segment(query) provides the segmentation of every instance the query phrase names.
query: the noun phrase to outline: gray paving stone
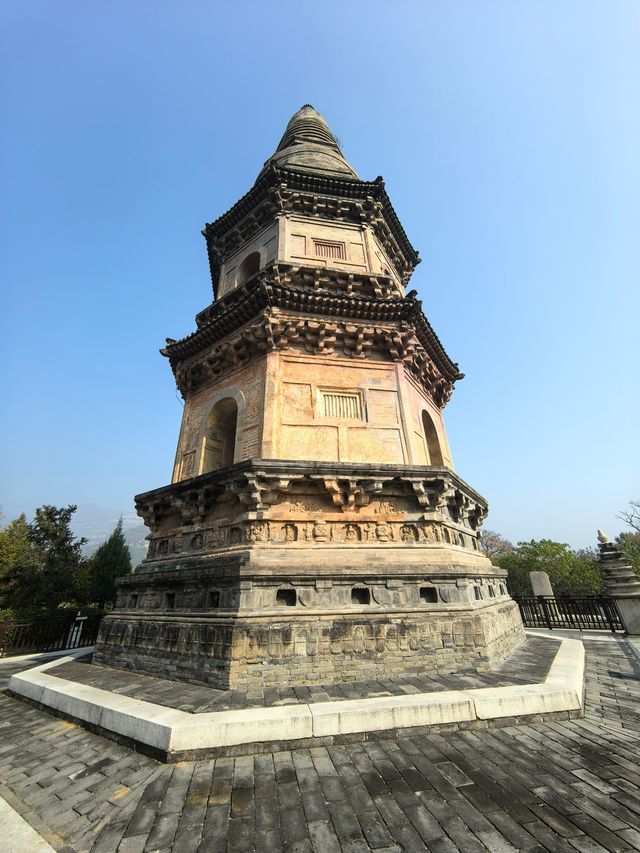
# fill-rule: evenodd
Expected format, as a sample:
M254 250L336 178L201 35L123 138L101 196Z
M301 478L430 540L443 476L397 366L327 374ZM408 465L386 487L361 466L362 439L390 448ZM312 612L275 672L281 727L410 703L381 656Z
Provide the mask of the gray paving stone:
M633 849L628 843L604 827L597 821L588 815L580 814L572 815L572 822L576 824L590 838L614 853Z
M333 824L329 821L312 821L307 824L308 831L313 850L317 853L341 853L342 848L336 836Z
M147 834L124 837L117 849L118 853L143 853L147 837Z
M318 821L324 821L330 819L329 809L323 794L321 790L306 790L301 793L303 808L307 822Z
M584 719L534 723L504 728L432 734L411 732L409 736L235 758L221 758L166 766L0 693L0 726L6 723L13 738L0 746L0 777L19 800L37 813L43 826L53 826L70 851L108 853L121 850L170 853L240 851L314 853L319 850L392 852L428 850L442 853L525 850L529 853L640 849L640 680L640 668L626 656L621 643L587 642L587 705ZM328 702L361 692L411 692L448 683L424 676L384 679L356 686L326 685L308 692ZM294 700L296 691L272 689L246 698L254 703ZM534 663L522 657L524 681L532 675ZM194 706L206 700L200 694L187 700ZM0 679L7 676L7 666L0 661ZM488 684L505 676L486 674ZM224 699L238 704L243 697L235 695ZM174 684L164 695L177 695ZM476 677L463 676L467 685ZM184 684L178 689L184 702Z
M203 824L201 842L198 849L209 851L220 850L224 850L226 845L227 831L229 822L230 808L228 804L212 804L210 803L205 814L205 818Z
M261 853L280 853L283 848L283 843L281 834L279 828L273 828L269 829L257 829L255 839L255 849ZM211 853L211 848L207 848L207 853Z

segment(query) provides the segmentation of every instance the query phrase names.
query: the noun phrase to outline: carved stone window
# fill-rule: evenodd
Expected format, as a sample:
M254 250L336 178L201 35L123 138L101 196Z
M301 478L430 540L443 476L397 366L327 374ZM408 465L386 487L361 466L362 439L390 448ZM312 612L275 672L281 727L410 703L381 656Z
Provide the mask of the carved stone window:
M181 474L181 479L187 479L193 475L193 471L195 455L195 451L184 452L182 459Z
M314 239L314 251L316 256L324 258L346 260L346 251L344 243L322 241Z
M478 586L474 586L474 592L476 601L477 600L481 600L482 598L482 592L480 587Z
M328 390L321 391L322 405L322 412L324 417L333 418L363 420L363 412L362 399L359 392L347 392Z
M284 589L279 589L276 594L276 604L279 606L295 606L297 602L297 594L295 590L286 588Z
M351 598L352 604L363 605L369 605L371 602L371 594L369 589L362 587L354 587L351 592Z
M220 605L220 590L210 590L208 593L207 601L209 609L217 609Z
M420 597L422 601L429 603L438 603L438 590L434 587L420 587Z

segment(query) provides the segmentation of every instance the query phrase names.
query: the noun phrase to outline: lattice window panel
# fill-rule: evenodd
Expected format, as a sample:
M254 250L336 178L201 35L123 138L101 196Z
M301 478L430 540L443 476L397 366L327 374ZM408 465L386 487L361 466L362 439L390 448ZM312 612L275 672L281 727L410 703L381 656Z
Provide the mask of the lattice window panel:
M322 395L324 412L324 416L329 418L350 419L354 419L363 420L362 403L361 396L356 392L341 392L323 391Z
M187 452L182 456L181 474L182 478L186 478L193 475L193 471L195 456L195 452Z
M341 243L336 243L314 240L315 256L332 259L346 259L346 254L345 245Z

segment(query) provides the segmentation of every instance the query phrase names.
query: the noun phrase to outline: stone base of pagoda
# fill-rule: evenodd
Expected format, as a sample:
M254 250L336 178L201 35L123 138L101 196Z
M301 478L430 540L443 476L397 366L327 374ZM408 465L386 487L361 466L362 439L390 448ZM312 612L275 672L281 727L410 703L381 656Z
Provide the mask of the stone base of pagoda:
M391 675L437 673L490 669L507 657L525 638L517 605L506 596L498 601L469 606L417 605L416 609L358 608L349 613L299 612L291 615L276 611L232 616L195 614L159 615L112 614L104 619L93 662L162 677L226 689L249 690L253 687L324 684L339 681L379 680Z
M249 619L203 619L184 617L165 619L107 617L93 661L152 675L220 688L249 690L253 687L324 684L338 681L379 680L391 675L437 673L489 669L503 660L523 641L524 635L517 606L513 601L486 606L474 612L387 614L313 617L286 619L275 615Z
M482 498L451 471L443 467L258 461L240 464L146 493L136 498L139 511L151 530L149 555L133 574L119 580L115 611L103 620L94 660L98 663L221 688L248 688L275 684L300 685L383 678L388 674L489 669L507 656L525 638L518 609L507 593L505 571L493 565L479 550L479 527L487 508Z

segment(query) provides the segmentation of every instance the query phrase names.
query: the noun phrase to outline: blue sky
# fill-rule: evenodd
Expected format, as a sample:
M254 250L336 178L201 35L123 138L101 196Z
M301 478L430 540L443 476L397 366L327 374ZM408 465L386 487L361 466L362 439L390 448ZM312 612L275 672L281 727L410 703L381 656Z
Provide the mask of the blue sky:
M211 296L202 226L224 212L250 187L293 112L308 101L324 114L353 166L367 180L381 174L406 231L423 259L412 281L441 340L465 373L445 414L457 472L490 501L488 526L515 540L548 537L580 546L594 543L597 526L614 533L624 526L614 515L640 494L638 365L640 173L640 4L636 2L489 0L466 2L281 2L49 2L5 3L1 11L3 132L0 136L3 199L0 237L3 287L0 339L4 386L2 423L0 503L9 517L43 504L94 503L129 511L133 494L168 483L182 411L168 364L157 352L166 337L183 337Z

